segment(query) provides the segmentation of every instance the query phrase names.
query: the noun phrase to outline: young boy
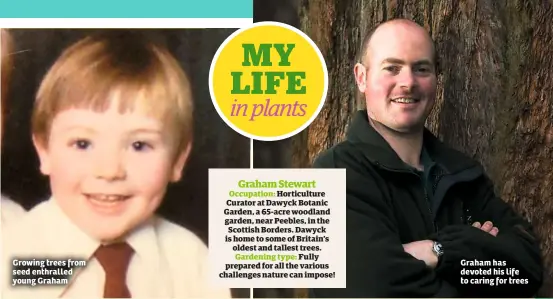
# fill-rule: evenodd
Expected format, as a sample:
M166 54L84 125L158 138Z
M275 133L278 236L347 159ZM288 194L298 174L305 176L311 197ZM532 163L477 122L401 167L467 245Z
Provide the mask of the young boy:
M12 42L11 37L6 29L0 29L0 39L1 47L0 52L1 84L0 88L1 92L0 98L1 104L0 111L1 109L0 118L0 133L3 137L3 124L4 110L6 107L7 92L12 68L10 53L12 52ZM6 227L7 225L20 218L26 211L19 205L4 195L3 193L1 196L0 210L1 214L1 221L2 227Z
M49 70L39 88L32 118L33 140L40 159L40 171L50 177L52 198L32 209L4 241L5 268L11 271L14 259L86 260L86 267L75 268L68 285L12 286L12 279L4 288L4 297L25 296L31 298L69 297L106 298L230 298L230 290L211 286L208 279L207 247L190 231L153 215L164 197L168 183L178 181L190 151L192 140L192 101L189 81L177 62L166 49L128 33L86 38L67 49Z

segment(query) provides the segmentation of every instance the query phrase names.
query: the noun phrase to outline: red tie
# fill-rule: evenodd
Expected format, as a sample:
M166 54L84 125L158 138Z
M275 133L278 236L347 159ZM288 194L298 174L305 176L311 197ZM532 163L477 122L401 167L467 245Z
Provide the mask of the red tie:
M105 272L104 298L132 298L126 284L126 275L129 263L134 251L127 243L114 243L116 244L105 245L101 245L96 251L94 255L102 266Z

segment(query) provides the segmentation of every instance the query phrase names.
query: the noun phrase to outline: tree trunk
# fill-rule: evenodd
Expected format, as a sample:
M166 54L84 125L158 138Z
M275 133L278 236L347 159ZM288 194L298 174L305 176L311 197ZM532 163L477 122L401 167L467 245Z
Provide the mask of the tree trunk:
M309 167L317 154L342 140L353 112L365 105L357 96L353 76L354 59L365 32L380 22L398 17L410 18L430 30L440 57L438 76L438 97L436 106L427 123L428 128L446 143L480 161L496 184L497 193L532 223L541 240L546 267L544 284L539 294L543 297L553 297L553 156L553 50L553 27L550 21L553 17L553 9L550 1L501 1L409 0L405 1L347 0L303 0L299 9L302 30L308 34L321 49L328 66L330 87L325 105L317 119L302 133L292 138L292 167Z

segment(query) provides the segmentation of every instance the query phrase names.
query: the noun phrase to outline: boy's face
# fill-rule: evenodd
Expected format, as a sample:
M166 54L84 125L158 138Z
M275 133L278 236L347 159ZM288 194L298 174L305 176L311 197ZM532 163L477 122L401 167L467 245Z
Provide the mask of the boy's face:
M181 172L189 152L189 148L176 157L174 152L176 140L164 127L161 121L137 110L124 114L120 114L115 103L107 111L98 113L88 109L71 109L60 112L53 119L47 146L42 146L35 138L35 145L41 161L41 171L49 176L53 196L61 208L75 224L92 237L104 241L112 241L124 236L129 231L151 216L159 206L165 193L168 182L180 180Z

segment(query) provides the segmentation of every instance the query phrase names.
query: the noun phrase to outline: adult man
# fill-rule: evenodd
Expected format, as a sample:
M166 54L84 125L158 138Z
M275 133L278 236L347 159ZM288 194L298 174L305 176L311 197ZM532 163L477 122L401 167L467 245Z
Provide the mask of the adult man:
M480 165L459 152L445 146L423 127L433 106L436 92L435 51L431 37L423 28L408 20L392 20L381 25L364 40L360 61L353 69L358 89L365 97L367 109L356 114L348 130L347 140L320 154L313 166L317 168L347 168L347 287L343 289L311 289L311 297L460 297L469 296L512 297L530 297L540 288L542 277L542 263L539 247L530 225L493 193L493 187ZM472 272L476 275L463 275L462 269L491 272ZM507 275L507 270L515 268L519 275ZM476 262L472 268L466 261Z

